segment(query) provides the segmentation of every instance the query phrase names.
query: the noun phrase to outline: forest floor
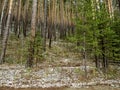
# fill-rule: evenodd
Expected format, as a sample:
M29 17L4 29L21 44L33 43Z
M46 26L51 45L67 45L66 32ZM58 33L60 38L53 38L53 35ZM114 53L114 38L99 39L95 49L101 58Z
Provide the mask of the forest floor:
M7 57L10 56L7 59L9 63L10 61L15 64L11 64L5 63L7 64L0 65L0 87L7 86L5 87L24 88L33 87L31 88L38 87L46 88L51 87L67 87L78 88L86 86L106 85L116 87L120 87L120 70L119 66L111 66L109 67L113 69L111 71L109 74L105 75L101 72L99 72L97 71L93 62L93 60L87 60L87 77L85 77L84 68L81 52L80 54L79 51L74 48L76 46L75 45L71 43L67 43L63 41L57 41L52 43L52 47L51 49L47 48L47 51L42 55L44 56L42 61L41 61L32 68L25 68L24 61L23 63L22 59L25 59L24 56L26 54L23 49L25 49L25 43L24 41L21 48L21 46L20 41L15 40L15 42L12 41L12 44L9 40L7 52ZM18 61L21 64L17 64ZM17 58L18 60L15 59ZM16 61L11 61L14 60Z

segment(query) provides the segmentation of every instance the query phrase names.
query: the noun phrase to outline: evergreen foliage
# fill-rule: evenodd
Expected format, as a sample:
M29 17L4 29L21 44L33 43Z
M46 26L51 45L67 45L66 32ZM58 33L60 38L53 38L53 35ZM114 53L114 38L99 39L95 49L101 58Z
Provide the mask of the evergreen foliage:
M97 59L96 64L99 64L99 65L96 65L97 68L100 68L100 63L102 64L103 71L105 69L107 69L108 65L109 62L111 61L120 60L120 29L120 24L119 26L120 20L117 14L114 15L114 19L113 17L111 18L105 6L105 3L103 2L98 3L101 5L99 7L95 5L95 7L92 6L92 1L88 0L84 0L82 1L78 1L78 5L77 10L78 11L76 19L75 18L76 24L76 32L74 36L68 38L70 39L67 39L73 42L76 42L78 49L83 50L84 48L83 44L84 42L84 32L86 33L85 38L86 36L86 51L89 57L94 58L96 61ZM96 9L98 10L95 11L95 9ZM94 12L93 10L94 9Z

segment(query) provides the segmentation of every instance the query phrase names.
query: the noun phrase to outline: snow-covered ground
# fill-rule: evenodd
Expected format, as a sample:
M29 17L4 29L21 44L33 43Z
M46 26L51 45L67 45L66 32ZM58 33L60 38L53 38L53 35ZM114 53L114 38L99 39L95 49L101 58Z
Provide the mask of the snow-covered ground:
M92 78L92 79L85 82L86 81L81 81L81 75L83 75L84 66L76 67L48 67L40 69L35 70L27 69L26 70L24 66L16 65L18 66L9 66L3 65L1 66L0 67L0 87L4 86L17 88L21 88L36 87L48 88L49 87L63 87L65 86L75 88L79 88L84 86L99 85L108 85L116 87L120 87L120 80L106 80L102 78L97 78L99 77ZM88 66L87 68L88 70L93 68Z

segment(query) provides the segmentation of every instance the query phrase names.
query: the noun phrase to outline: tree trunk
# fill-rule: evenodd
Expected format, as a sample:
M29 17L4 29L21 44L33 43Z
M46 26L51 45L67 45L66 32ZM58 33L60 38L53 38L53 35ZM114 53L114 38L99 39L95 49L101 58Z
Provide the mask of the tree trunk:
M44 28L43 32L44 30L43 35L43 50L46 51L46 38L47 26L47 0L44 0Z
M84 46L83 54L84 52L83 62L85 74L85 78L87 78L87 63L86 50L86 32L84 30L84 43L83 48Z
M29 8L28 10L29 6L29 0L26 0L26 3L24 9L25 9L24 12L24 18L23 23L24 21L23 30L23 34L25 38L26 36L26 32L28 28L28 15L27 17L28 13Z
M106 73L108 66L108 62L106 58L105 51L106 53L105 48L104 44L105 46L104 38L101 39L101 43L102 55L102 60L103 60L102 64L103 68L103 72Z
M31 27L31 34L30 41L29 50L28 48L29 53L27 63L27 67L32 67L33 66L34 54L34 49L35 37L36 27L35 29L36 25L36 21L37 9L37 0L33 0L32 12L32 16Z
M5 32L3 38L2 46L2 50L0 58L0 64L4 63L5 61L5 55L7 47L7 44L9 33L10 20L12 11L12 8L13 0L10 0L10 4L9 9L7 21Z
M18 3L18 13L17 24L18 22L17 31L17 35L19 39L20 31L20 25L21 13L21 2L22 4L21 0L19 0Z
M4 0L2 11L0 21L0 36L2 32L2 23L4 15L5 10L7 3L8 0Z
M107 0L106 3L107 1L106 5L107 3L107 8L111 19L114 15L112 3L112 0Z
M64 36L64 0L61 0L60 3L60 38L61 40Z

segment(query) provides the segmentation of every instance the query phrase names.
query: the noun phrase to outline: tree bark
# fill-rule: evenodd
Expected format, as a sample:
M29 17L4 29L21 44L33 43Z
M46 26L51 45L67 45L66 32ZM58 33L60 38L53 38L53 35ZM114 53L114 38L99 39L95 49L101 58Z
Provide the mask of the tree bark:
M23 24L24 22L23 29L23 34L25 38L26 36L26 32L28 28L28 15L27 17L28 13L29 9L28 10L29 6L30 0L26 0L26 3L24 9L24 17Z
M43 32L44 30L43 35L43 50L46 51L46 38L47 26L47 0L44 0L44 28Z
M31 27L31 34L30 41L29 50L28 48L29 53L27 63L27 67L32 67L33 66L34 54L34 49L35 39L36 27L35 29L36 25L36 21L37 9L37 0L33 0L32 12L32 16Z
M20 31L20 25L21 13L21 2L22 4L21 0L19 0L18 3L18 15L17 24L18 22L17 31L17 35L19 39Z
M2 32L2 23L4 15L4 13L7 3L8 0L4 0L2 11L0 21L0 36Z
M3 64L5 61L5 55L7 47L7 44L9 33L10 20L12 11L12 8L13 0L10 0L10 4L9 9L7 21L5 32L3 37L2 46L2 50L0 58L0 64Z
M61 0L60 3L60 39L63 39L64 35L64 0Z
M114 15L112 3L112 0L107 0L107 4L106 2L107 6L107 8L111 19Z

